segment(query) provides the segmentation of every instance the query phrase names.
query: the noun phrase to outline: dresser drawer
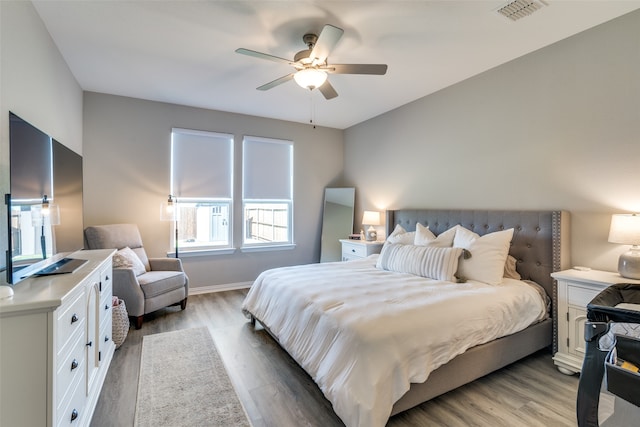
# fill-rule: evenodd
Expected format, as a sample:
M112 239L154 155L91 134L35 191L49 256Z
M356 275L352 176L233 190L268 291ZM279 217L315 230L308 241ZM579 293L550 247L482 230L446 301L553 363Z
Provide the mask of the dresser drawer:
M367 257L367 249L364 244L344 243L343 242L342 247L343 256Z
M106 322L107 318L111 318L112 314L112 296L110 292L108 294L104 292L101 296L101 299L99 303L99 324L102 325Z
M112 321L106 321L100 326L99 341L100 339L99 345L101 353L104 354L108 349L110 345L114 345L112 339Z
M100 273L100 294L107 294L112 295L112 270L110 266L109 268L103 269Z
M84 331L84 327L86 320L86 306L83 292L78 292L71 300L69 304L65 304L57 310L58 316L56 320L56 348L59 353L66 351L66 347L70 345L70 341L78 331Z
M55 404L59 410L63 410L70 398L73 390L72 386L75 382L80 381L85 370L85 344L84 335L80 334L75 341L67 354L60 358L57 369L56 384L56 397L57 401Z
M597 289L592 289L579 286L569 283L567 287L567 296L568 304L578 306L583 308L601 291Z
M66 400L61 405L56 415L57 417L57 421L56 425L59 427L72 427L84 425L86 414L84 414L86 397L85 386L84 381L74 381L71 385L72 392Z

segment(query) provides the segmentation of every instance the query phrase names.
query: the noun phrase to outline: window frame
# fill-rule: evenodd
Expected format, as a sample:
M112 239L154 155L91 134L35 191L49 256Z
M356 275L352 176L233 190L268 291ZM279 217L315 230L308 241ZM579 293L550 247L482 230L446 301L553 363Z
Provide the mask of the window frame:
M179 214L186 205L202 203L203 204L214 204L226 205L228 209L227 239L225 244L213 244L211 240L206 243L195 245L182 245L178 241L179 256L183 257L204 255L212 253L235 253L234 238L234 177L235 139L233 134L173 127L171 131L170 156L170 193L175 199L178 217L172 222L170 242L174 249L176 245L175 236L176 227L180 220ZM228 167L228 197L220 196L216 197L210 195L182 197L180 191L176 189L176 151L178 143L175 138L175 134L192 135L199 137L208 137L225 140L229 145L224 148L229 150ZM175 255L175 249L166 252L168 256ZM180 234L180 227L177 232Z
M246 252L268 250L275 250L292 249L295 247L294 234L294 145L292 140L279 139L244 135L242 143L242 201L241 220L242 224L241 251ZM287 181L289 198L266 198L246 197L248 179L248 174L252 172L247 166L247 145L252 142L274 144L279 144L288 146L288 159L287 157L288 168L290 172ZM247 241L247 225L248 221L246 214L248 206L254 204L264 204L269 205L278 204L287 206L287 241L265 242L251 242Z

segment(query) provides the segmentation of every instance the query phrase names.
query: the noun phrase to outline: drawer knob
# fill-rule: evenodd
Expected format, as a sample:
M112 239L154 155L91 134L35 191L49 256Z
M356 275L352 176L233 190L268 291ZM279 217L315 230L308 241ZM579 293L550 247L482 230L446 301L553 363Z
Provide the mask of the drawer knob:
M109 281L110 279L108 275L105 276L105 281Z
M351 250L353 254L354 253L357 251L354 249Z
M86 346L91 347L92 345L92 341L89 341L86 345Z
M71 318L71 322L72 324L78 321L79 320L78 316L74 313Z
M74 359L71 364L71 369L72 371L78 367L79 365L76 359Z
M105 308L103 309L108 310L109 308L109 307L106 303L105 306Z
M73 409L71 414L71 418L70 419L72 423L74 421L78 418L79 414L77 410L75 409Z
M109 337L107 336L105 336L104 341L107 342L109 341Z

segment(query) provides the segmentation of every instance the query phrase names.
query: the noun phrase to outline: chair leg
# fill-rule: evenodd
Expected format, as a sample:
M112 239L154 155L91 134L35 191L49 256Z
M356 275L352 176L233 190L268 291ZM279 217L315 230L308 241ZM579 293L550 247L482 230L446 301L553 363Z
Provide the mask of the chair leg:
M185 310L187 305L187 297L186 297L180 302L181 310Z
M143 322L143 320L144 316L142 315L140 316L135 316L130 318L133 320L133 321L135 329L140 330Z

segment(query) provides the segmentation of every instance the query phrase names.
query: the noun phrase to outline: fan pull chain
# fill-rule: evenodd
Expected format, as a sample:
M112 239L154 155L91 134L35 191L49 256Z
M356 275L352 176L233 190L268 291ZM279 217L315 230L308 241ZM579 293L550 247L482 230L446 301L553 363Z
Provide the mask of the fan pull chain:
M313 90L311 89L309 90L310 102L310 123L313 127L314 129L316 128L315 121L315 105L314 101Z

